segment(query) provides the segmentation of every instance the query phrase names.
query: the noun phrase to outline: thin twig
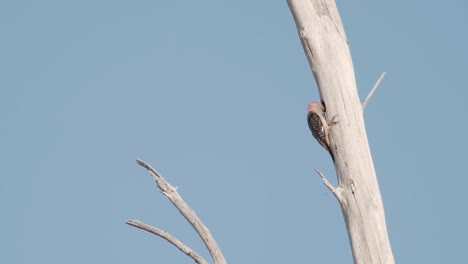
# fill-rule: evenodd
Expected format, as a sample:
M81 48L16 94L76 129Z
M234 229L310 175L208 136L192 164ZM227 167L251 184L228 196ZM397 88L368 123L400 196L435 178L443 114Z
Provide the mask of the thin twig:
M129 220L125 222L128 223L126 224L133 226L151 233L156 235L164 239L176 247L185 254L193 259L196 263L203 264L207 264L209 263L205 260L199 255L194 251L179 240L167 232L151 226L137 220Z
M204 243L213 259L214 264L225 264L227 263L220 249L215 240L208 229L196 214L187 204L179 194L176 189L165 180L157 171L144 161L137 159L136 162L141 166L145 168L149 171L153 178L156 182L158 187L162 192L173 204L185 218L192 226L196 231Z
M377 81L369 94L362 105L362 109L364 110L371 98L374 93L378 87L381 81L382 81L386 74L386 72L383 72Z
M327 179L323 174L322 172L317 169L315 169L315 170L322 179L322 180L324 184L334 195L341 204L342 202L342 197L340 192L339 189L335 188Z

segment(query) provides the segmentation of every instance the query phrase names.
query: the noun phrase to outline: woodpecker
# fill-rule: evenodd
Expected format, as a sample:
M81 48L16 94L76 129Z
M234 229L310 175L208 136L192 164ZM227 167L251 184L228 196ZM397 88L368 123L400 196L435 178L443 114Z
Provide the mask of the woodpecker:
M331 151L329 142L329 131L330 127L324 117L323 112L325 110L323 104L316 102L311 102L308 106L307 122L310 130L315 139L329 152L334 162L334 157Z

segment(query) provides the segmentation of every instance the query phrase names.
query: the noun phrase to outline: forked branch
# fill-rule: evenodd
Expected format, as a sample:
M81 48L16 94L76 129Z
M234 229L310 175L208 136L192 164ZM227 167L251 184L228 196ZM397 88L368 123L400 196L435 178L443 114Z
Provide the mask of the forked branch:
M179 194L176 189L165 180L152 166L145 162L141 160L137 159L137 163L148 170L156 182L158 187L164 195L168 198L184 217L192 226L196 231L204 243L213 259L215 264L226 264L226 261L220 249L215 240L211 234L209 230L191 208L187 204ZM133 224L138 223L133 220L127 223L133 226ZM154 229L144 229L150 232L155 231ZM162 237L167 240L170 235L165 237L158 235ZM140 228L142 227L136 226Z

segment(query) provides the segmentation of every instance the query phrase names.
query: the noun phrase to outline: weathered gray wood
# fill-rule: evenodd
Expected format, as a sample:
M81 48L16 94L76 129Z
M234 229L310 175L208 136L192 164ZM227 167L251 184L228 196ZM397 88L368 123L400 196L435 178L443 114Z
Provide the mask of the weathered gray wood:
M137 158L137 163L148 170L155 181L162 194L166 196L185 218L199 235L209 252L213 260L214 264L225 264L227 263L216 241L207 227L196 214L188 205L180 195L175 187L170 184L149 164ZM198 263L207 263L198 254L176 239L171 235L156 228L152 227L137 220L131 220L126 223L152 233L165 239L185 253Z
M331 140L331 148L335 157L335 165L339 186L335 188L328 186L339 200L346 225L355 263L360 264L395 263L387 233L384 210L376 175L368 143L363 117L362 106L357 91L353 66L348 43L336 5L333 0L288 0L289 6L294 17L303 47L309 62L320 92L321 99L325 104L328 123L336 116L338 123L333 126L330 132Z
M125 222L128 223L126 224L133 226L151 233L156 235L164 239L173 245L188 256L192 258L196 263L201 264L207 264L209 263L205 260L197 253L189 247L179 240L167 232L149 225L137 220L129 220Z

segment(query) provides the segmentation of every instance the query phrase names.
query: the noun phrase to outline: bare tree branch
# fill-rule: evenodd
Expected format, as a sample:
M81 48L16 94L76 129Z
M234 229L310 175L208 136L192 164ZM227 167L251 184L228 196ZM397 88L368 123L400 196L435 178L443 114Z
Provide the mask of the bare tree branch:
M209 252L212 257L215 264L226 264L226 261L220 249L215 240L211 234L209 230L203 223L193 210L192 210L178 193L176 189L165 180L157 171L144 161L137 159L136 162L141 166L145 168L149 171L153 178L156 182L158 187L161 191L173 204L197 232L207 248Z
M386 74L386 72L383 72L379 78L370 92L362 105L362 110L364 110L374 93L379 86L379 85L385 76Z
M151 226L137 220L129 220L125 222L128 223L126 224L133 226L151 233L156 235L164 239L176 247L185 254L193 259L196 263L203 264L207 264L209 263L205 260L203 258L190 248L173 236L167 232Z
M343 202L342 197L340 190L340 187L336 188L333 186L323 174L322 172L317 169L315 169L315 170L322 179L324 184L334 195L340 203L340 204Z

